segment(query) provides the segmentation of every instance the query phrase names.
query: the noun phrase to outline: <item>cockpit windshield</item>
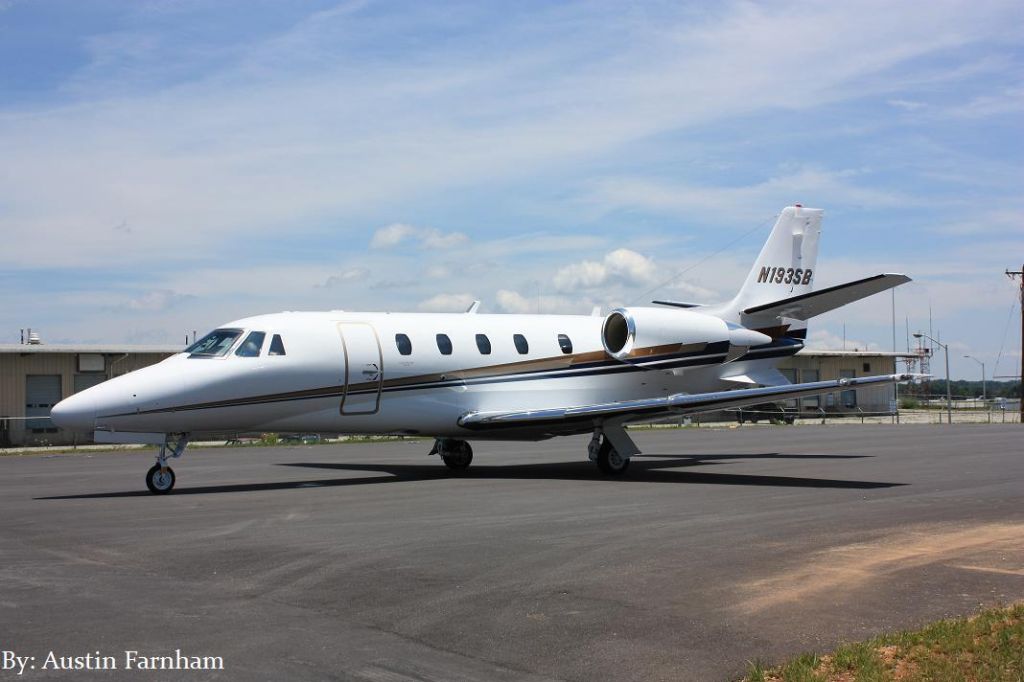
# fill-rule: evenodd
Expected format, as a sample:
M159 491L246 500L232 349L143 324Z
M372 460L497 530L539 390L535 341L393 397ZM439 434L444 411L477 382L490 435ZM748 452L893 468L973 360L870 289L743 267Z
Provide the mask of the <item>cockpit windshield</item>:
M217 357L224 356L230 349L242 333L242 329L218 329L208 334L184 350L192 357Z

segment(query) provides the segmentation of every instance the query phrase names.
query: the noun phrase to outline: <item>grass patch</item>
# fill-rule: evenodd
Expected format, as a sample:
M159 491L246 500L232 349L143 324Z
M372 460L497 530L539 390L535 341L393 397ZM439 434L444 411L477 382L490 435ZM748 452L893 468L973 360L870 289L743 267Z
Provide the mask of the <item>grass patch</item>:
M1024 682L1024 603L1008 607L991 608L972 617L939 621L919 629L884 634L863 642L844 644L829 655L805 654L779 666L770 667L760 662L750 663L745 682L839 682L895 680L900 682L962 681Z

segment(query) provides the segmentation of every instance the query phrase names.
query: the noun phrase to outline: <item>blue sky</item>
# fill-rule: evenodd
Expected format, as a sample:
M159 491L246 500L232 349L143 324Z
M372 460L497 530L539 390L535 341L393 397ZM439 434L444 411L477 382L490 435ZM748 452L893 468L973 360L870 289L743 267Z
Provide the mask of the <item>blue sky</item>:
M60 2L0 0L0 342L16 342L19 327L36 327L48 341L166 343L244 315L286 309L460 310L478 297L488 311L580 312L658 297L713 301L728 297L741 280L778 210L794 201L827 209L817 279L819 287L883 271L906 272L916 280L897 291L898 347L905 347L905 324L927 330L929 305L937 333L951 343L954 376L978 376L971 353L1006 375L1018 364L1019 332L1008 321L1015 289L1002 270L1024 262L1024 10L1020 2L682 3L610 3ZM816 319L812 327L813 346L840 347L845 323L848 347L892 348L889 300L886 295Z

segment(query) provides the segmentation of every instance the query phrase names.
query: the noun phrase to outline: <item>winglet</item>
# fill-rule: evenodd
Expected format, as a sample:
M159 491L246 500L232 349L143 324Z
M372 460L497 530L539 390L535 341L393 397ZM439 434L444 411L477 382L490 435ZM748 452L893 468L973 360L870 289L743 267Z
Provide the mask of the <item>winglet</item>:
M663 300L655 300L651 302L657 305L661 305L682 308L692 308L703 307L705 304L686 302Z

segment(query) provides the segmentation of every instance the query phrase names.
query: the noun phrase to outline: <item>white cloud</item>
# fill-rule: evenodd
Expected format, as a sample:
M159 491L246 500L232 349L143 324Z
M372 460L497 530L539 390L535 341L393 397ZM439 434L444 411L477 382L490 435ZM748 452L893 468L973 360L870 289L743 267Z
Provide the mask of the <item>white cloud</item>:
M862 340L847 338L844 343L844 338L827 329L810 329L806 346L811 349L828 350L869 350L876 351L885 350L879 344Z
M594 182L585 202L605 212L626 208L689 216L700 215L702 225L716 225L724 218L730 221L764 219L767 211L776 211L795 203L833 208L850 206L879 208L884 207L905 207L921 203L921 199L894 190L878 189L856 183L861 171L850 169L835 171L807 167L751 184L731 187L673 183L638 177L610 178Z
M927 104L923 102L903 99L891 99L887 102L893 107L907 111L916 111L927 107Z
M371 240L370 249L384 249L398 246L403 243L413 241L418 242L423 249L448 249L463 245L468 242L468 238L464 233L452 232L445 233L433 228L417 227L405 224L395 223L376 230Z
M657 269L653 261L645 256L629 249L620 248L605 255L602 261L584 261L564 267L557 272L553 280L557 291L570 292L606 286L612 282L630 285L650 284L656 276Z
M370 270L364 267L355 267L344 270L338 274L329 276L323 283L315 286L322 288L333 288L348 283L365 281L370 276Z
M183 294L169 290L153 290L145 293L135 298L129 300L126 304L129 309L138 311L151 312L157 312L165 310L184 301L194 298L193 296Z
M420 302L418 306L419 310L427 312L465 312L475 299L472 294L458 294L442 293Z
M587 5L554 5L541 11L516 13L486 34L496 49L480 52L476 26L442 43L409 39L416 49L388 52L375 47L396 35L413 38L454 21L448 11L425 6L396 14L361 11L359 5L317 14L274 37L238 47L214 69L167 81L160 50L186 52L188 43L171 34L152 44L147 35L99 34L92 42L96 61L71 78L75 101L0 113L0 197L3 265L22 268L27 263L97 265L114 250L138 262L159 263L163 254L216 248L243 235L281 235L314 221L374 212L403 200L518 178L590 160L653 136L759 112L803 110L880 93L895 93L933 77L931 69L915 66L923 57L1012 38L1017 2L991 2L982 13L973 4L952 2L927 7L876 2L809 4L794 2L765 5L729 2L700 14L670 4L635 13L595 11ZM448 248L463 242L455 233L420 233L425 248ZM133 227L130 240L108 229L124 220ZM855 201L883 200L892 194L877 190ZM804 187L783 187L786 203ZM801 38L779 42L799 25ZM136 68L126 89L124 64ZM637 188L619 203L640 200ZM728 194L712 205L727 205Z
M498 309L502 312L520 314L535 314L539 313L550 314L578 314L591 307L588 299L576 300L557 295L525 296L513 290L499 289L494 296Z

